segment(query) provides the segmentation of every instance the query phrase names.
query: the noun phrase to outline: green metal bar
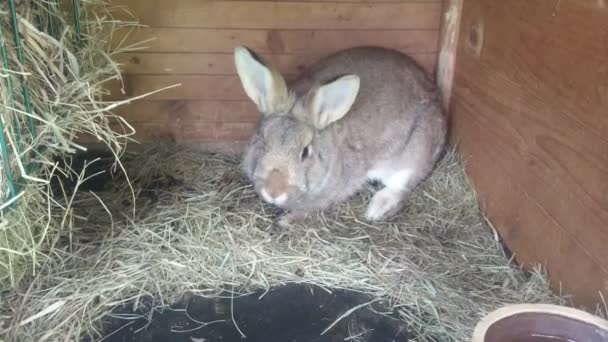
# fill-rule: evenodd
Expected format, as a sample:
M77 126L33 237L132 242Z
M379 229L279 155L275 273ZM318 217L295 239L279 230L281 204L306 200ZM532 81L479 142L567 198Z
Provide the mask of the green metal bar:
M2 58L2 65L7 74L6 82L9 94L9 104L11 108L15 108L14 101L14 89L12 77L9 72L10 69L7 48L5 38L3 31L2 25L0 25L0 55ZM22 146L21 127L20 122L16 112L13 109L12 113L15 136L16 151L20 154L23 150Z
M0 150L3 157L4 167L6 170L6 176L8 183L10 194L9 199L16 195L19 190L18 186L15 182L15 178L13 174L8 157L8 146L4 133L5 131L4 122L0 119ZM13 79L9 72L8 55L4 33L2 29L2 25L0 25L0 56L2 56L2 66L7 75L6 80L7 89L9 93L10 106L14 108L14 94ZM21 131L19 123L19 118L13 109L13 121L16 127L15 132L15 149L17 150L17 154L16 158L20 158L20 154L23 149L21 141ZM7 129L6 134L10 134Z
M77 40L80 45L82 42L81 30L80 15L80 0L72 0L72 4L74 24L77 36Z
M8 199L10 199L17 195L18 189L10 164L8 146L5 136L5 129L4 120L0 119L0 153L2 154L1 158L4 165L3 165L8 183L9 191ZM7 86L11 99L13 95L12 77L8 72L8 60L4 34L0 23L0 54L2 57L2 64L7 74ZM19 123L17 119L16 113L13 112L14 124L17 126L15 130L16 134L16 146L18 153L21 151L21 139Z
M51 36L56 38L56 34L55 30L53 17L52 14L54 10L54 6L51 2L51 0L47 0L46 5L47 3L47 8L48 28L48 32L49 32Z
M8 198L9 200L16 196L18 191L17 185L14 178L9 159L8 145L6 141L4 133L5 131L4 121L0 119L0 151L2 155L0 157L4 165L5 172L8 183L9 189L9 194Z
M55 12L57 15L57 25L58 39L60 38L63 32L62 22L60 18L61 16L62 18L61 1L62 0L56 0L55 3Z
M17 17L14 0L9 0L9 5L12 22L13 34L16 47L18 60L22 64L24 63L23 50L17 22ZM28 114L32 114L32 107L31 100L27 84L27 80L24 76L22 83L22 91L24 100L25 110ZM28 115L28 128L33 140L35 140L35 130L34 121L32 117Z

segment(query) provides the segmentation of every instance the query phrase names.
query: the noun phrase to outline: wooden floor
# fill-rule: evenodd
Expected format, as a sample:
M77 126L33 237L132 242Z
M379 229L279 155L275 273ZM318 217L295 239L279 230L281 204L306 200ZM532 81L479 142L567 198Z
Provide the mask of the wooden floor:
M468 171L475 184L484 208L519 260L525 264L540 263L547 266L556 291L574 295L578 303L596 305L608 296L608 1L572 1L518 0L500 1L464 0L452 97L453 142L457 143L468 163Z
M362 45L377 45L394 48L410 54L432 74L435 70L442 5L441 0L424 0L274 1L136 0L113 0L112 5L128 7L147 28L141 28L130 34L127 44L147 40L146 49L121 56L125 74L125 95L121 94L117 84L111 86L113 98L138 95L180 82L182 87L163 92L123 108L119 111L137 130L137 139L142 142L164 140L211 141L241 141L248 138L257 119L255 108L246 97L235 73L232 54L234 47L238 45L248 46L276 65L287 78L292 77L309 64L328 54L345 48ZM114 40L118 41L122 35L119 31Z

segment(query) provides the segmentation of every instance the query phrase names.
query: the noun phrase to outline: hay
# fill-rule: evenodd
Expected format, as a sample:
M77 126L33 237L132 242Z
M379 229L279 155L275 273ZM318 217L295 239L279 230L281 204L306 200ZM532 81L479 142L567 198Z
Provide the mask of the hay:
M160 146L124 159L137 200L133 204L129 183L117 176L109 192L79 192L72 203L75 218L70 237L64 237L63 247L57 249L28 289L10 296L12 323L6 334L9 341L75 341L84 336L99 339L99 320L119 304L152 307L168 305L187 293L212 297L225 290L240 294L287 283L311 283L322 287L353 290L388 300L415 334L413 341L466 341L481 316L507 303L535 302L556 303L560 300L549 291L546 279L541 272L525 273L511 264L480 213L475 196L469 186L461 163L453 152L447 154L432 177L416 191L401 215L391 222L371 225L361 219L370 196L369 189L326 213L309 218L305 225L277 232L272 225L272 208L260 202L251 189L239 176L237 159L225 155L200 153L182 146Z
M55 259L55 249L62 249L59 239L69 233L73 219L69 210L50 197L49 181L53 174L71 175L69 167L59 168L54 161L54 156L71 154L84 149L79 143L80 138L88 137L106 146L117 156L121 155L131 132L130 126L108 110L124 102L103 102L104 86L110 80L120 81L118 65L113 60L115 54L131 49L118 43L111 44L107 32L122 28L133 27L134 23L117 21L112 18L110 9L100 0L83 0L78 27L70 11L60 14L56 2L44 0L15 0L21 50L19 50L13 32L10 1L2 1L0 5L0 40L5 48L0 71L0 115L5 129L2 133L7 142L7 151L3 152L0 168L0 204L2 208L0 219L0 290L19 288L37 274L44 264ZM18 188L10 194L9 177L11 173Z

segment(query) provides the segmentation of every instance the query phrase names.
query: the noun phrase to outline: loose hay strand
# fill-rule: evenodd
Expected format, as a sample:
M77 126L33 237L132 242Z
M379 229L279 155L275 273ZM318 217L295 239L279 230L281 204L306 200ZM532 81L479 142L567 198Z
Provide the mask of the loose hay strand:
M373 300L365 303L360 304L348 310L334 321L326 328L322 331L320 335L323 335L329 331L337 324L345 318L349 316L356 311L369 305L380 300L380 299L377 299L377 298Z

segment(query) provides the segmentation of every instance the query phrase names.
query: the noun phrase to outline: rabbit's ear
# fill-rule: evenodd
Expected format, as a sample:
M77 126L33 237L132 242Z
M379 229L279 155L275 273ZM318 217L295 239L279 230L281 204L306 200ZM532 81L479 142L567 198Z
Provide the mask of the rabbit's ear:
M358 93L360 85L360 78L355 75L345 75L329 83L323 85L314 90L309 98L308 108L312 117L312 122L317 129L322 129L339 120L346 115L354 103Z
M242 85L247 95L257 106L259 111L264 114L272 114L279 110L289 102L289 93L285 81L281 75L271 68L265 65L263 61L256 56L245 47L237 47L234 51L235 66Z

